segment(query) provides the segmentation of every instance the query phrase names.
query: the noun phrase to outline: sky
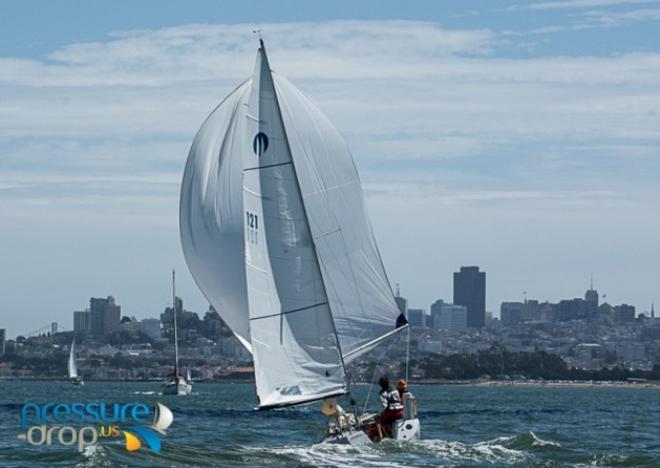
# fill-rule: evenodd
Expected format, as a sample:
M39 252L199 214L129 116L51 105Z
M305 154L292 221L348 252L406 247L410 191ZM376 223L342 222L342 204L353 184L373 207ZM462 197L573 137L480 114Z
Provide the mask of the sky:
M178 191L190 143L203 120L221 99L252 72L257 46L254 30L261 28L273 69L290 79L327 115L350 145L362 180L371 220L388 275L413 307L428 308L437 298L452 301L452 273L464 265L479 265L487 274L487 309L498 313L501 301L529 298L552 301L583 296L593 273L595 287L611 304L632 303L643 313L660 297L660 1L609 0L505 1L217 2L41 1L3 2L0 26L0 324L10 337L29 333L57 320L61 329L72 329L72 311L87 308L90 297L114 296L125 316L156 317L171 300L170 269L177 268L177 288L186 308L202 313L209 307L186 268L178 233Z

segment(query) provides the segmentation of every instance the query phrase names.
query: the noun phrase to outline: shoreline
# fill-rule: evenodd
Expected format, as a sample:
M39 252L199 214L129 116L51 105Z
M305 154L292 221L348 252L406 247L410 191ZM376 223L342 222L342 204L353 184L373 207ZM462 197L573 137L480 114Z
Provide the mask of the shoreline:
M517 387L540 388L633 388L637 389L644 388L660 389L660 381L577 381L555 380L456 380L431 379L422 379L418 380L409 380L409 385L432 385L478 387ZM221 383L230 384L254 384L254 379L217 379L215 380L194 380L195 384ZM58 382L69 383L68 379L40 378L24 379L16 379L0 378L0 382ZM136 382L157 384L162 380L124 379L90 379L85 382L117 382L136 383ZM370 382L354 382L353 385L370 385Z
M518 387L541 388L647 388L660 389L660 382L656 381L577 381L555 380L540 381L514 380L510 381L502 380L470 380L454 381L432 380L409 381L409 383L415 385L441 385L483 387Z

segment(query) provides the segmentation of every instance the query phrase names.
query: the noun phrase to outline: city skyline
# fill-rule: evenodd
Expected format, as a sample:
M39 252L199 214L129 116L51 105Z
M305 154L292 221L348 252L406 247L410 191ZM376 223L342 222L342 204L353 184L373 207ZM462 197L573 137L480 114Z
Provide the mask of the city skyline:
M317 7L294 1L286 12L265 2L201 2L195 10L180 4L161 9L156 2L80 4L76 2L41 3L21 2L7 5L0 20L5 35L0 43L0 215L4 221L0 236L0 290L4 301L3 326L12 337L53 321L68 323L71 312L85 307L86 297L115 295L125 316L154 317L169 302L171 267L180 272L178 288L193 310L205 310L206 302L188 272L181 252L178 229L178 191L184 164L195 131L218 101L251 73L257 42L251 30L261 28L275 69L292 79L328 116L350 145L364 186L369 214L390 281L400 283L411 308L428 307L436 298L452 298L451 274L462 265L478 265L489 274L486 309L497 313L502 301L522 299L524 291L538 300L581 296L592 272L598 289L613 303L635 304L642 313L658 295L660 221L654 215L660 202L660 27L660 10L654 1L568 1L527 3L513 1L448 4L426 1L403 6L393 2L335 2Z
M44 322L35 328L14 334L6 334L12 339L20 335L30 335L45 333L55 327L64 332L82 329L88 333L103 335L116 330L113 325L106 324L108 319L103 317L107 310L113 311L113 320L118 324L121 318L126 317L140 321L155 319L162 316L163 312L171 311L171 301L153 315L138 315L127 313L121 313L121 305L116 303L113 294L106 297L97 297L91 296L88 301L89 306L80 310L69 311L71 318L69 327L69 320ZM621 306L632 306L635 318L640 315L650 318L656 317L654 310L654 299L647 308L645 305L607 302L607 294L600 294L594 285L593 274L589 286L582 295L573 295L569 294L561 297L539 299L534 297L528 297L527 291L522 291L523 297L505 299L493 309L485 308L485 315L502 320L502 312L505 307L515 309L529 302L541 306L546 304L558 306L563 302L570 302L576 300L584 301L586 305L595 300L595 308L606 303L615 308ZM456 306L464 308L466 323L459 329L472 328L481 328L481 326L468 325L468 315L467 308L448 299L452 296L438 297L430 304L422 304L415 301L411 302L410 298L401 292L401 285L396 283L394 293L396 302L400 310L406 315L412 311L416 314L423 312L425 314L422 320L425 326L432 327L434 311L434 306L447 306L452 313ZM459 272L454 272L454 279L461 271L475 269L480 274L486 274L477 266L461 266ZM208 310L214 310L208 302L204 308L187 311L200 314ZM177 294L178 309L183 310L183 298ZM411 324L416 325L419 319L408 318ZM101 308L96 314L92 312L97 306ZM483 321L487 322L489 318L485 316ZM487 275L485 278L486 286L488 283Z

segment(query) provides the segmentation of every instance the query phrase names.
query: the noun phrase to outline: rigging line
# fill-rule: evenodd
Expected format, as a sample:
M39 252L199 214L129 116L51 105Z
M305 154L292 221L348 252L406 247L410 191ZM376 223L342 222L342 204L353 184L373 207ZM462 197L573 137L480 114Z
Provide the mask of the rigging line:
M247 168L243 169L243 171L247 171L259 169L265 169L269 168L282 166L292 164L292 163L293 162L290 161L286 162L278 163L267 165L265 165Z
M384 349L377 361L376 360L376 365L370 382L369 388L362 412L364 414L368 405L376 377L377 374L380 369L382 361L385 355L390 349L398 340L392 340L388 346L384 348Z
M407 330L406 347L406 351L405 372L405 377L406 383L408 382L409 378L409 368L410 346L410 325L408 325Z
M249 319L250 321L279 316L302 311L318 307L323 305L327 305L329 303L328 302L323 302L296 309L267 315L251 318Z

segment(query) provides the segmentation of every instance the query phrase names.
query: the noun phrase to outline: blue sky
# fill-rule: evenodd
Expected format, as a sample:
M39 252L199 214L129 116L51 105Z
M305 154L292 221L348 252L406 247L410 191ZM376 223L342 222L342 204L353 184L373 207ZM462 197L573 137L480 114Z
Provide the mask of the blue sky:
M391 281L400 283L412 306L426 308L437 298L451 299L451 273L464 264L478 264L488 272L488 309L498 312L500 302L528 297L553 301L582 295L592 272L598 289L613 303L629 302L644 312L659 294L660 264L660 189L660 1L569 0L529 2L210 2L5 2L0 20L0 254L0 289L4 304L1 323L11 336L31 331L53 320L70 329L72 312L85 307L90 296L114 295L126 314L140 318L157 315L168 304L170 268L177 267L184 302L199 313L207 307L186 269L178 239L178 186L190 143L204 117L235 85L250 75L257 46L251 29L263 28L274 68L297 84L328 116L349 142L361 175L375 232Z

